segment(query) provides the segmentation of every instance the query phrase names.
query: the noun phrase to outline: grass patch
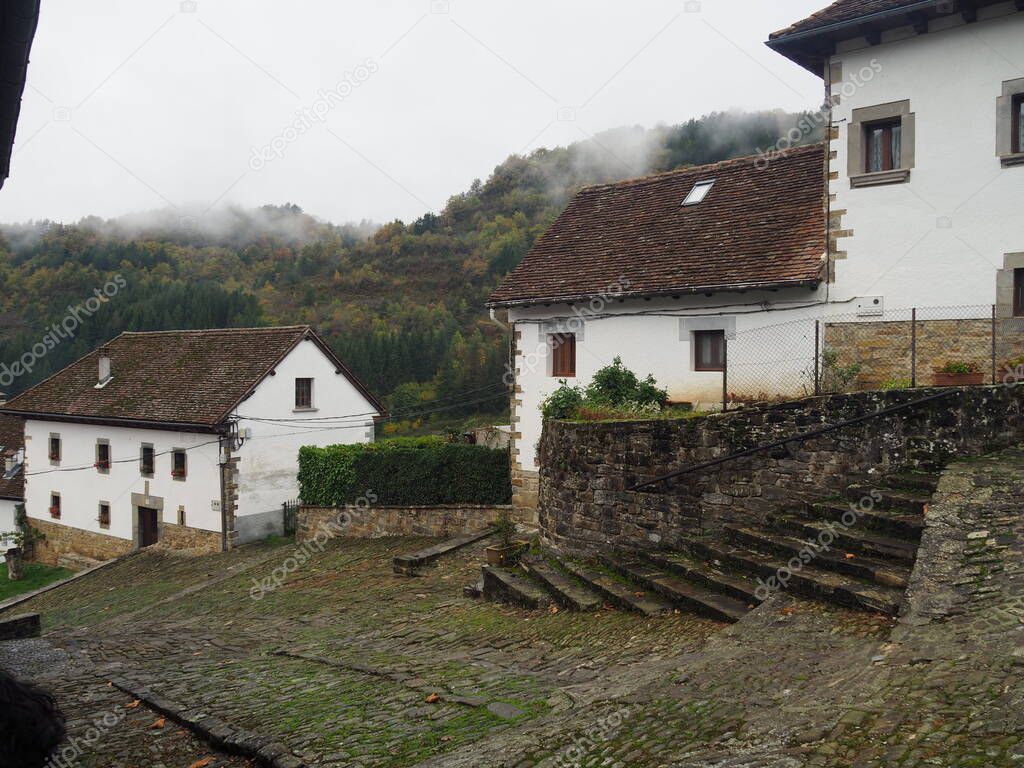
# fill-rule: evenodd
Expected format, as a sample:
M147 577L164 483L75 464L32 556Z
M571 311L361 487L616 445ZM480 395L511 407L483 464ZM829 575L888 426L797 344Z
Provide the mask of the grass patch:
M72 576L74 571L64 568L58 568L36 563L28 563L23 566L23 578L17 581L11 581L8 576L8 569L6 564L0 564L0 602L8 599L43 587L54 582Z

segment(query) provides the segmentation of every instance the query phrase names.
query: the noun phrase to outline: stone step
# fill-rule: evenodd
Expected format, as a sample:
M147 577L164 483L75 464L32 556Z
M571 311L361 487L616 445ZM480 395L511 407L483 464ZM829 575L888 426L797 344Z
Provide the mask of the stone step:
M901 564L864 556L847 557L846 553L815 551L814 546L807 541L772 530L753 526L725 525L726 534L736 543L781 556L787 560L805 557L808 551L814 553L813 560L814 567L820 570L831 570L837 573L875 583L881 586L905 590L909 584L910 568Z
M897 561L912 567L916 559L919 543L911 540L891 537L854 527L846 528L833 522L807 520L796 516L781 516L773 519L773 526L781 531L790 533L800 539L829 544L828 535L833 536L831 545L832 551L842 554L849 553L864 556Z
M886 488L881 488L871 485L852 485L847 488L846 493L847 498L865 508L901 510L916 514L923 514L926 506L931 497L931 492L915 490L902 490Z
M858 509L854 512L858 518L857 527L861 527L898 538L904 538L918 542L924 529L924 515L897 510L875 508L873 509ZM803 512L804 515L836 522L842 522L850 519L848 515L852 510L850 505L834 502L827 502L807 506Z
M606 566L636 582L646 589L653 591L675 604L702 615L722 621L733 623L744 617L749 610L749 604L689 581L680 576L630 555L601 556Z
M890 488L922 491L931 494L935 491L939 481L940 475L936 473L912 471L908 471L888 476L884 479L884 485Z
M759 588L759 598L766 599L777 587L813 598L823 599L846 606L878 612L890 616L897 616L904 593L903 589L882 586L810 566L791 572L785 559L725 543L706 540L692 540L688 546L694 555L705 558L719 566L737 569L760 578L763 583ZM785 585L772 582L781 573L789 573L788 580Z
M524 569L547 589L559 604L572 610L583 612L588 612L600 609L604 602L601 596L576 582L573 578L562 572L540 557L533 556L523 558L521 563Z
M406 575L414 575L417 569L430 563L443 556L487 538L493 534L492 528L481 531L454 537L414 552L393 557L393 569L395 573Z
M756 605L762 601L757 598L757 583L733 572L728 572L716 567L713 563L683 551L642 552L642 557L659 567L679 575L691 581L728 596L749 606Z
M482 569L483 577L483 595L488 600L513 604L524 608L533 609L541 608L551 604L551 598L545 589L527 575L502 568L484 565Z
M637 586L624 583L614 577L582 563L566 560L560 564L569 573L603 596L611 603L626 610L635 611L649 617L666 615L674 611L671 603L654 594L640 590Z

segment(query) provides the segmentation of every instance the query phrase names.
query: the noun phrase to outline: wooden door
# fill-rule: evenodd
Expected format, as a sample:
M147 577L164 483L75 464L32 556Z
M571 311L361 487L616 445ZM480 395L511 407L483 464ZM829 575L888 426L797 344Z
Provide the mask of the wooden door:
M139 507L140 547L147 547L157 543L158 539L158 510L150 508Z

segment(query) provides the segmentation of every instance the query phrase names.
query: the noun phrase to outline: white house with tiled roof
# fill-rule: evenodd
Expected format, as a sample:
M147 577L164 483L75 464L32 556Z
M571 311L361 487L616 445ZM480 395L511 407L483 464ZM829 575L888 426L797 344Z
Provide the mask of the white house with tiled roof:
M370 442L373 438L375 417L384 413L381 404L308 326L270 328L126 333L10 401L0 411L25 420L24 494L28 521L47 536L37 547L42 559L50 561L69 555L100 560L161 542L169 547L216 551L281 532L282 504L297 498L297 457L300 446Z
M1007 323L1024 312L1024 2L979 0L842 0L770 37L769 47L824 78L823 108L781 142L753 157L583 190L488 301L491 310L506 312L513 332L513 480L519 505L534 506L542 419L538 407L562 379L585 385L595 371L618 357L640 376L652 373L673 399L710 407L733 397L735 373L753 370L741 397L796 394L809 375L817 390L822 350L839 338L838 317L876 324L898 317L910 328L914 307L929 308L928 319L968 318L988 328L993 311ZM816 125L826 130L824 146L792 149Z

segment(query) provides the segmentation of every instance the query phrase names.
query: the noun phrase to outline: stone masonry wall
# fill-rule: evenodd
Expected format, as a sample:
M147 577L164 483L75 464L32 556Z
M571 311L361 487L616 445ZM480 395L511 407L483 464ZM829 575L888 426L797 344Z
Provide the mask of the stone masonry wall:
M45 535L45 539L34 542L34 552L32 560L56 567L60 558L67 555L84 557L93 560L104 561L116 558L132 551L134 546L132 541L42 520L30 519L30 525Z
M321 525L341 518L343 525L342 535L358 538L380 538L390 536L412 536L447 537L479 531L494 523L502 513L507 512L517 515L512 506L443 505L426 507L365 507L347 506L343 508L303 506L298 510L296 538L299 542L313 539Z
M825 323L824 346L838 352L838 365L847 366L857 362L863 369L851 385L861 390L879 388L888 381L911 379L912 361L912 322L902 321L840 323ZM934 383L934 371L948 361L976 362L985 374L985 383L991 383L992 357L992 321L988 319L963 319L959 320L917 320L916 357L917 383L928 387ZM1014 319L1001 319L996 321L996 346L997 382L1003 378L1003 362L1024 355L1024 324Z
M186 550L198 554L207 554L220 552L223 548L222 534L218 531L211 531L164 522L161 527L161 535L157 546L177 550Z
M946 390L903 390L833 395L691 419L603 423L547 422L541 441L539 521L542 534L552 545L570 551L587 551L615 546L650 548L675 545L682 536L718 530L727 522L760 522L781 507L837 495L850 483L908 468L938 468L956 456L977 456L1018 443L1024 435L1024 388L999 386ZM683 476L651 490L633 492L630 487L679 469L939 393L945 397L802 442Z

